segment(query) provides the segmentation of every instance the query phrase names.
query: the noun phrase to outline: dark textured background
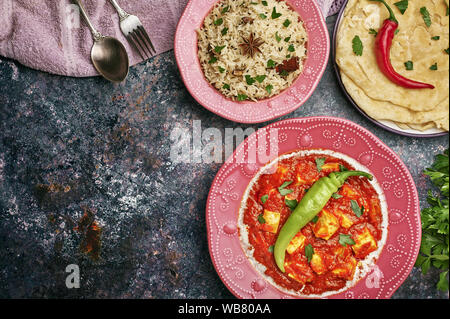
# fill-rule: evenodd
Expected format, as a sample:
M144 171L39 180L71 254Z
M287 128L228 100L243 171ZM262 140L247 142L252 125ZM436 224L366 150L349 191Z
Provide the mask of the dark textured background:
M232 297L217 275L211 263L206 239L205 208L208 189L221 164L171 164L170 159L170 133L175 126L191 128L193 120L201 120L203 128L216 126L224 133L224 128L249 127L225 120L207 111L194 101L183 86L172 50L131 68L127 82L120 84L111 84L98 77L84 79L55 76L26 68L11 60L0 58L0 298L50 297L165 298L228 298ZM316 115L327 115L347 118L369 129L397 153L409 168L418 188L422 207L426 205L425 196L430 183L421 171L431 164L435 155L448 147L448 136L428 139L402 137L383 130L362 117L348 102L339 88L330 62L323 78L314 94L301 108L282 119ZM395 294L393 298L448 298L448 294L440 293L434 288L439 275L433 270L425 277L415 268L409 277ZM102 228L100 255L98 259L81 251L85 235L75 229L84 211L93 212L96 223ZM65 267L73 262L81 268L81 288L68 290L65 285ZM333 16L327 21L330 31L335 20ZM263 127L269 123L262 123L252 128Z

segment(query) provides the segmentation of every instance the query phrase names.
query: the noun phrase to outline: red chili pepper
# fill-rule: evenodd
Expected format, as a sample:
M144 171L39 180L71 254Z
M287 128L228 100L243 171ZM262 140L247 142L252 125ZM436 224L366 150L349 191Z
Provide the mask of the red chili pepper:
M381 2L386 6L390 14L389 18L385 20L375 39L375 51L377 63L382 73L394 83L405 88L418 89L428 88L432 89L436 88L433 85L412 80L404 77L396 72L391 63L390 56L390 51L392 44L392 40L394 37L399 24L392 10L384 0L370 0Z

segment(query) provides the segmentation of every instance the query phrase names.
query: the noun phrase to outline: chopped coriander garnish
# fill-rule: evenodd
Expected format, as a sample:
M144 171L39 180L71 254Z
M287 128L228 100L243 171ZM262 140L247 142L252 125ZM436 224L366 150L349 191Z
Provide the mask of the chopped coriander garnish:
M316 224L319 218L317 214L311 221L315 224L315 222Z
M263 214L260 214L258 217L258 222L261 224L265 224L266 222L263 216Z
M432 67L431 65L429 69L434 71L439 69L438 68L437 63L436 62L434 65L433 63Z
M348 171L348 170L344 165L340 164L339 163L339 168L340 172Z
M353 52L358 56L362 56L363 52L363 44L359 36L357 35L353 38L352 43Z
M287 28L291 23L292 22L288 19L286 19L283 23L284 27L286 27Z
M226 7L225 7L221 10L221 14L224 14L229 11L229 7L230 8L228 4Z
M291 36L287 37L283 40L286 42L289 42L291 38Z
M262 205L263 203L264 205L267 200L269 196L270 195L265 194L267 195L263 195L261 198Z
M404 63L406 70L413 70L413 63L412 61L408 61Z
M274 249L274 245L272 245L268 247L268 251L271 253L273 253Z
M225 48L225 44L224 46L216 46L214 49L215 52L217 53L221 53L221 51Z
M293 44L292 44L288 47L288 51L291 52L295 52L295 49Z
M220 66L218 66L219 71L220 73L224 73L225 71L225 69Z
M276 7L273 7L273 10L271 16L272 19L276 19L280 17L282 15L281 13L277 13L276 11Z
M294 191L290 189L286 189L286 187L290 185L293 182L291 181L287 181L285 182L279 187L278 188L278 189L280 193L280 195L285 196L293 192Z
M289 75L289 72L285 70L281 70L283 71L279 74L284 77Z
M252 85L256 80L254 79L249 75L245 75L246 82L248 85Z
M276 65L275 61L274 61L271 59L270 58L267 62L267 68L274 68Z
M291 55L289 54L285 56L287 57L285 58L290 59L291 57Z
M402 15L403 15L408 7L408 0L404 0L400 1L393 4L398 8Z
M259 14L259 16L261 19L265 19L268 17L264 14Z
M354 200L351 200L351 208L357 217L361 217L364 211L364 206L360 207L359 208L359 204Z
M337 193L333 193L332 196L332 198L337 199L344 197L343 196Z
M213 64L213 63L217 62L217 58L215 56L211 57L211 58L208 62L209 64Z
M431 37L431 39L436 41L440 39L440 36L435 36Z
M225 89L229 90L230 89L230 85L228 84L224 84L223 87L223 89Z
M223 20L224 19L220 18L214 21L214 25L218 26L223 24Z
M243 101L247 100L248 96L244 94L238 94L237 99L239 101Z
M427 27L430 27L432 22L431 19L430 14L425 6L420 9L420 12L422 15L424 21Z
M378 33L376 30L371 28L369 31L369 34L372 34L376 37Z
M326 159L327 158L317 158L315 159L316 165L318 172L321 172L323 164L324 166Z
M276 32L275 37L278 43L279 42L283 39L278 35L278 32Z
M311 244L308 244L305 248L305 255L308 261L308 263L310 262L314 253L314 250Z
M264 6L268 6L268 5L267 1L262 1L262 3Z
M285 204L292 210L294 210L298 204L298 201L294 199L292 200L285 198Z
M444 50L444 52L450 55L450 48L448 48Z
M265 88L268 93L271 94L273 87L272 85L267 85L266 88Z
M262 83L266 77L266 75L259 75L255 77L255 78L258 83Z
M222 35L226 35L229 29L226 27L222 29L221 33Z
M352 239L351 235L344 234L340 234L339 237L339 242L342 246L353 245L355 244L355 241Z

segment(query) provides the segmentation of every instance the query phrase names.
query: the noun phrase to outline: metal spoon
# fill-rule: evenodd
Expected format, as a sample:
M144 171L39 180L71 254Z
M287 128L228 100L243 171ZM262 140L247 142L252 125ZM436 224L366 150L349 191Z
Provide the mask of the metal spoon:
M127 77L129 68L129 59L125 48L120 41L115 38L103 36L102 34L95 29L90 20L85 9L80 0L74 0L79 7L83 17L85 20L92 34L94 41L91 51L91 59L94 66L101 75L108 80L114 82L121 82Z

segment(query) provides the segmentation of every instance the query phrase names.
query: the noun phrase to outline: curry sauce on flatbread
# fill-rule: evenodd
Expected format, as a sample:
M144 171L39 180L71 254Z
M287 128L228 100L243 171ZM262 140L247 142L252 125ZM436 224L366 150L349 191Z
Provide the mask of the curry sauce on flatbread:
M366 0L349 0L338 30L336 42L336 61L340 69L342 81L346 89L355 102L371 117L377 120L390 120L396 123L400 128L412 128L418 130L424 130L435 127L449 131L449 25L448 6L445 0L422 0L408 1L408 6L403 12L394 4L399 2L395 0L385 0L394 12L399 24L398 31L393 40L391 51L391 63L398 73L407 78L434 85L435 89L410 89L402 87L390 81L379 69L374 51L376 34L389 14L382 3ZM360 38L363 47L361 55L356 55L353 48L352 41L356 36ZM422 13L424 6L429 14L428 18L424 18Z

